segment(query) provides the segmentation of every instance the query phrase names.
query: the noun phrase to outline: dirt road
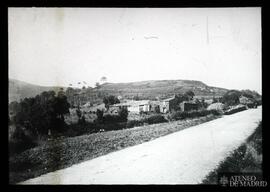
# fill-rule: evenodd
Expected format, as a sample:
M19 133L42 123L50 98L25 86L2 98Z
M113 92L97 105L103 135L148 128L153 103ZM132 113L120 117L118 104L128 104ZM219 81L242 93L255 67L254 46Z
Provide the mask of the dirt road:
M223 160L247 138L255 129L258 123L262 118L262 109L260 107L256 109L251 109L231 115L227 116L180 131L136 146L131 147L96 158L67 168L43 175L39 177L22 182L21 184L199 184L210 171L217 167L219 163Z

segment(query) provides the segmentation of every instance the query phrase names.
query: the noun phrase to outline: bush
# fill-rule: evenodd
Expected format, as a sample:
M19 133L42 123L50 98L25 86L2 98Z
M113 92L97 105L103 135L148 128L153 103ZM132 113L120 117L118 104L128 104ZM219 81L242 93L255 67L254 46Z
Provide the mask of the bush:
M103 111L99 109L98 108L96 112L97 118L98 123L99 122L103 122Z
M41 136L47 135L49 129L58 132L63 130L64 122L64 115L69 114L69 104L67 101L67 97L65 96L63 91L59 91L57 96L54 91L45 91L40 94L30 98L25 98L18 103L13 103L10 107L14 113L14 119L12 118L14 125L24 127L38 135Z
M242 105L237 105L239 106L235 106L235 107L230 109L224 112L226 113L223 114L228 115L232 114L243 111L247 109L246 106Z
M170 115L169 119L176 120L180 120L188 118L193 118L205 116L212 114L215 115L220 115L220 113L216 110L201 110L199 111L192 111L186 112L178 111L174 112Z
M103 115L103 113L99 111L97 111L98 121L98 122L109 123L126 122L128 117L128 110L125 108L123 108L118 110L118 115L107 114Z
M113 115L107 114L103 116L103 122L106 123L110 123L121 122L122 120L122 118L118 115Z
M104 103L106 108L109 108L109 106L115 104L120 103L119 99L116 97L112 95L108 96L105 96L103 99L103 103Z
M84 125L86 123L85 116L83 114L80 119L79 117L78 124L80 124Z
M126 125L127 128L130 128L138 126L142 126L143 125L143 121L141 120L131 120L127 122Z
M11 137L9 141L9 150L10 154L20 153L21 152L28 149L36 146L37 145L34 141L35 139L29 135L28 135L24 132L26 131L21 128L23 127L16 127L16 128L13 135Z
M144 119L143 122L143 123L154 124L159 123L168 122L164 117L164 116L157 114L155 115L154 115Z
M154 124L168 122L165 117L159 114L155 114L157 115L153 115L149 117L139 120L130 120L126 123L126 127L129 128L135 127L137 126L141 126L145 124L145 123L148 124Z
M223 103L230 106L239 104L240 103L239 99L242 94L240 91L234 90L230 90L226 92L223 96L221 100L222 100L222 104Z
M83 134L90 133L98 132L98 127L96 123L92 123L86 122L82 124L82 123L71 124L67 126L66 132L64 133L66 137L67 136L78 136Z
M127 121L128 115L128 109L126 108L121 108L123 109L119 109L118 112L119 116L122 121Z

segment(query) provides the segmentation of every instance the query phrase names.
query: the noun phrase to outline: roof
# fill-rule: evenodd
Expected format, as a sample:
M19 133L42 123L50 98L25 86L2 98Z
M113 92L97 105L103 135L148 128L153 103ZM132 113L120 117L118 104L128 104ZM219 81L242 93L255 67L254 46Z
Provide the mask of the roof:
M102 110L105 109L105 105L103 102L102 104L95 106L89 108L89 111L96 111L98 109Z
M142 100L134 101L136 100L131 100L124 103L120 103L112 105L114 106L137 106L150 104L150 100Z
M89 103L88 101L87 103L82 106L85 107L90 107L91 105L90 101Z
M161 103L161 101L150 101L151 104L156 105L160 105Z
M194 101L184 101L180 103L187 104L198 104Z
M176 98L174 97L170 98L169 98L162 100L164 101L167 102L165 101L170 101Z

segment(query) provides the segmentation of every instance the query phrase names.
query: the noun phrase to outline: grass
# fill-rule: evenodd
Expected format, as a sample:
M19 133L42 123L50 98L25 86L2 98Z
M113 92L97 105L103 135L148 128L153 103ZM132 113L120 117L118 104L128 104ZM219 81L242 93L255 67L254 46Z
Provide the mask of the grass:
M257 173L262 174L262 127L261 122L260 122L254 133L247 139L245 143L244 143L222 162L217 169L213 171L203 180L203 184L217 184L218 174L221 173L246 173L248 172L253 173Z
M127 147L132 146L152 140L162 136L194 126L220 117L220 116L209 115L207 116L198 118L175 121L168 123L164 123L149 125L127 129L97 133L69 138L64 138L56 140L52 140L45 143L40 146L27 150L14 156L9 157L9 163L10 183L12 184L23 181L27 179L36 177L49 172L68 167L74 164L95 158Z

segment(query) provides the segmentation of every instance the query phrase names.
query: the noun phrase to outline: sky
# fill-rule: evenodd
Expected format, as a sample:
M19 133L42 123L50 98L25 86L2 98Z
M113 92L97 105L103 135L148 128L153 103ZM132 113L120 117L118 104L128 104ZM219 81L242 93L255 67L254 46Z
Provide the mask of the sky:
M151 80L179 79L198 80L203 82L210 86L214 86L232 89L250 89L261 93L261 9L258 7L250 8L8 8L9 61L9 77L35 84L49 86L78 86L78 82L85 81L88 86L94 86L103 76L107 77L107 81L112 83Z

